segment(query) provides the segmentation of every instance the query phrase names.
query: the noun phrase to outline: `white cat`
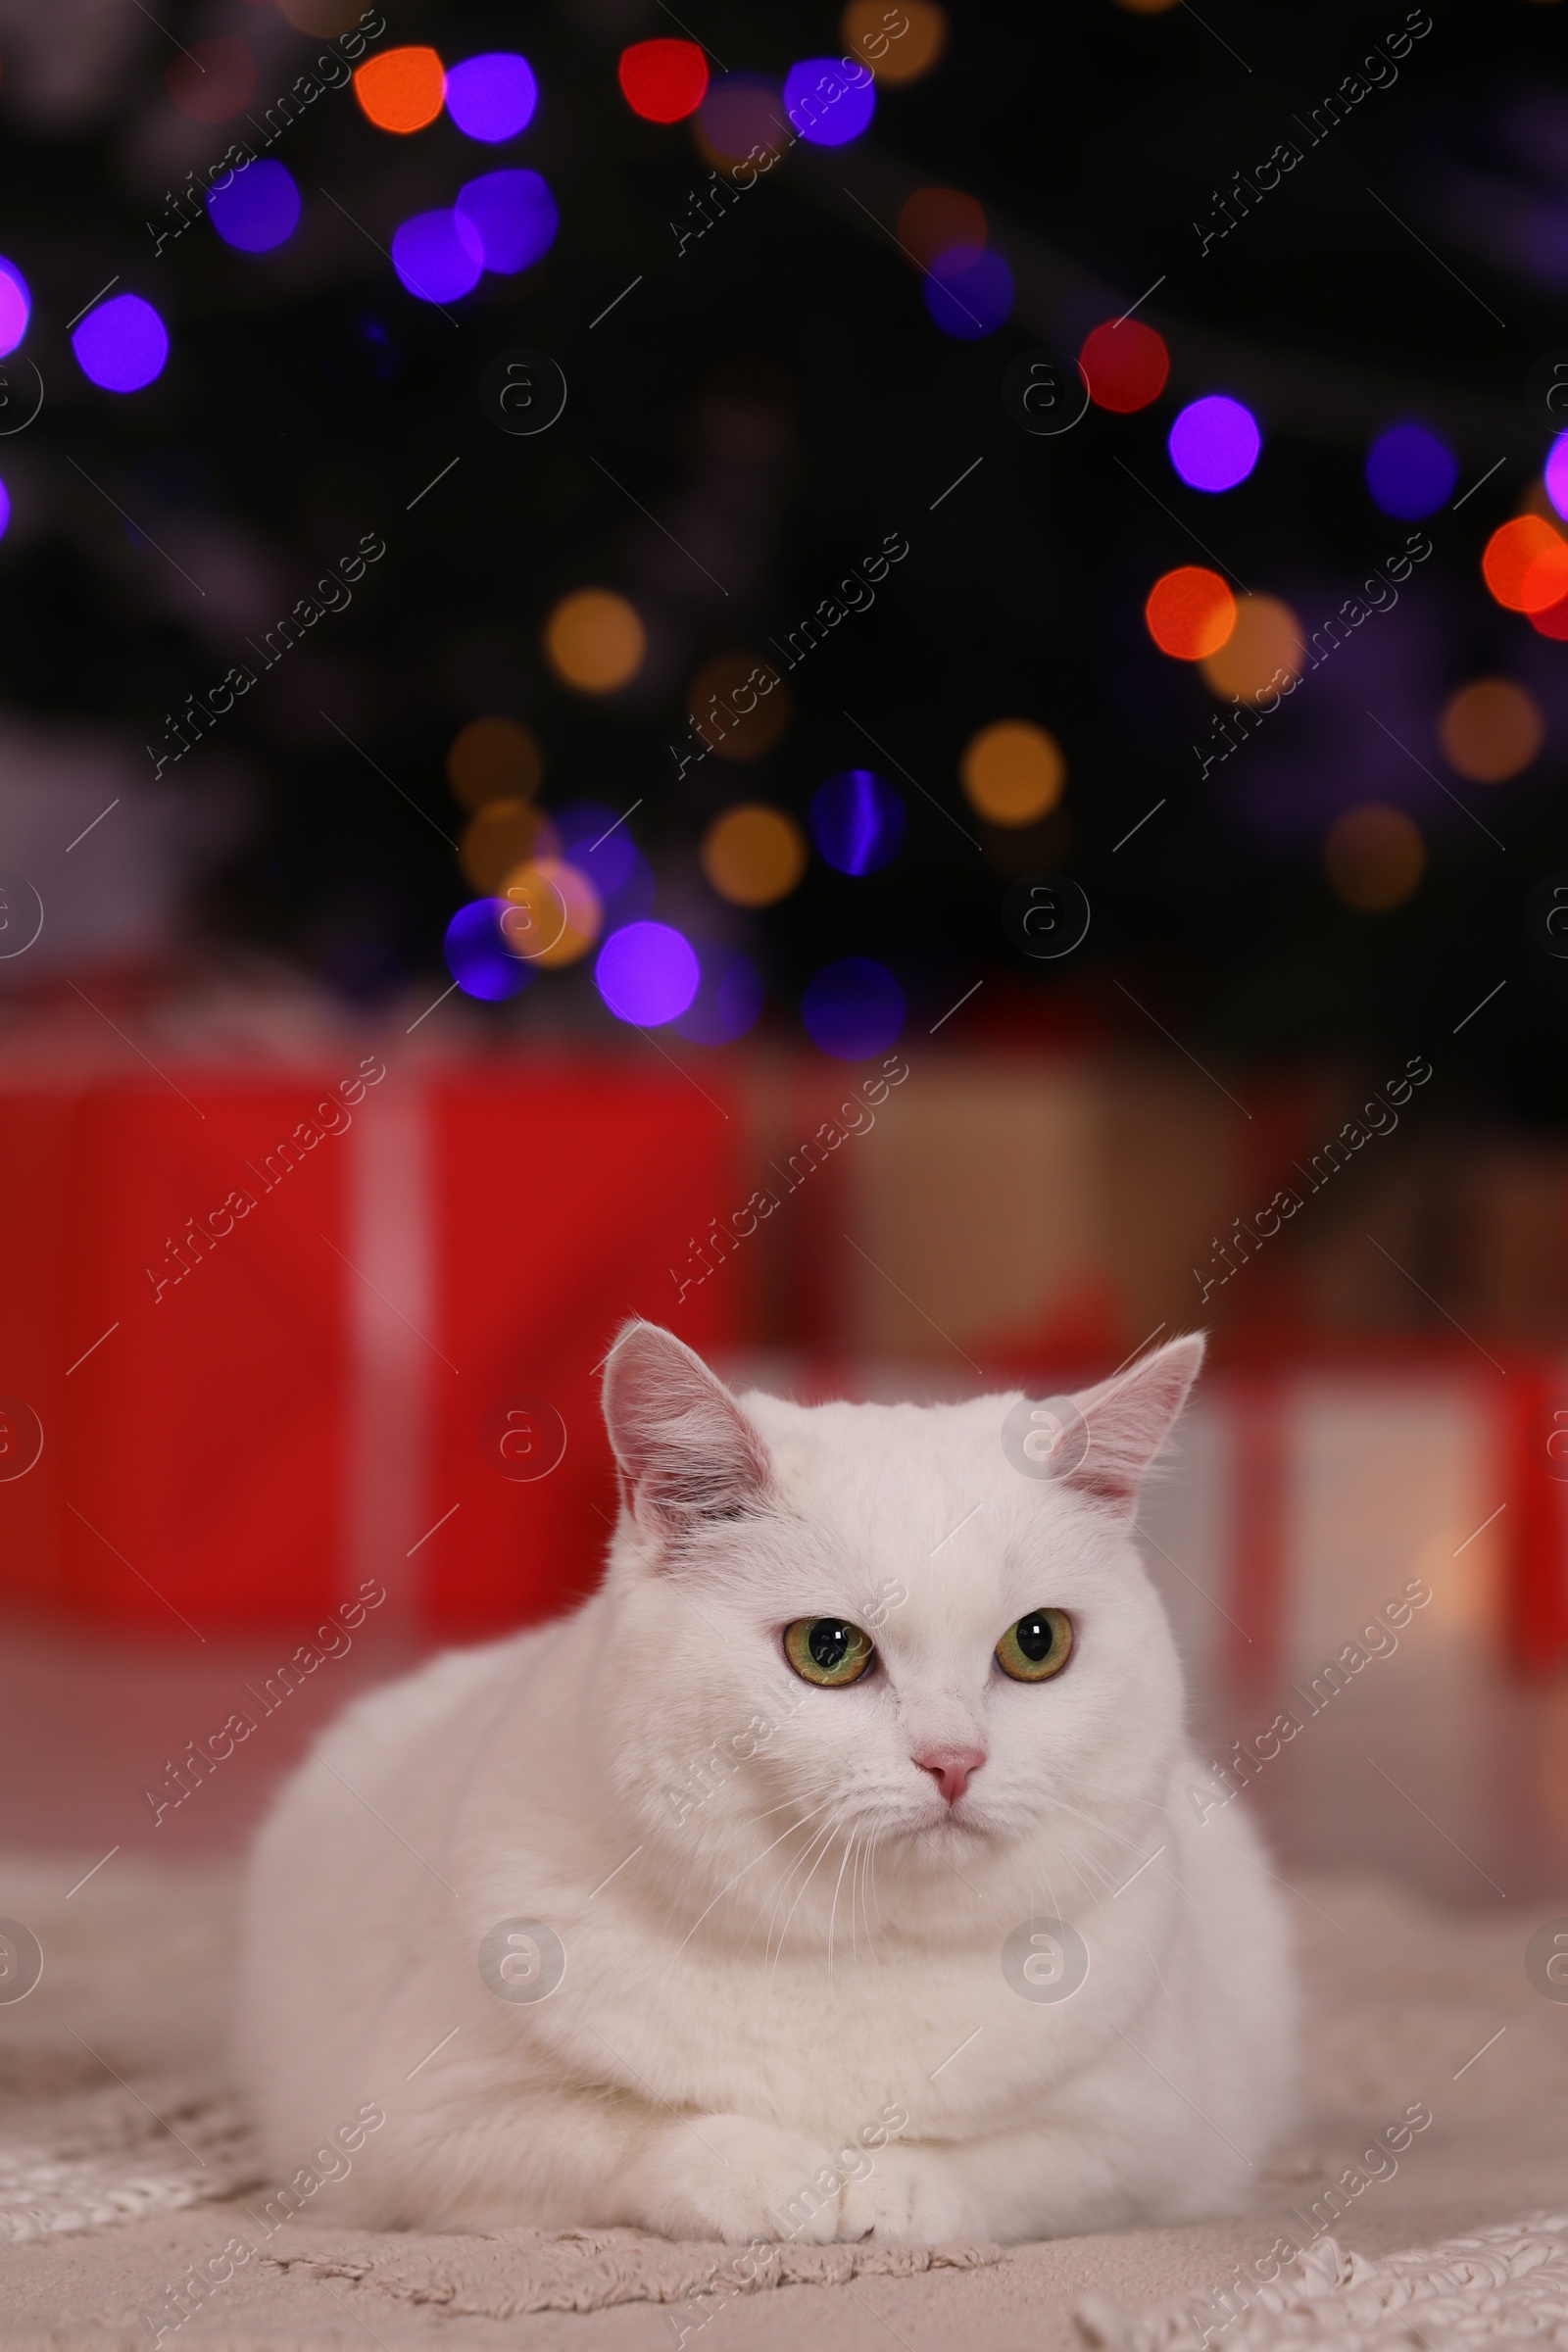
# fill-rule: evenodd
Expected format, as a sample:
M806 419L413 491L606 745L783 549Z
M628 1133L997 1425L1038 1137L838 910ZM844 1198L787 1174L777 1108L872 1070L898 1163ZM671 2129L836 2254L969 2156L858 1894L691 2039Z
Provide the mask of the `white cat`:
M1200 1806L1173 1638L1130 1538L1139 1486L1201 1362L1201 1339L1180 1339L1076 1399L1089 1448L1075 1468L1070 1434L1041 1467L1003 1440L1032 1408L1013 1396L926 1408L736 1398L669 1333L632 1323L608 1357L603 1400L625 1495L603 1588L570 1618L433 1664L353 1705L288 1786L259 1839L249 1888L240 2004L243 2066L279 2181L340 2173L330 2218L382 2227L636 2226L689 2239L1013 2240L1235 2209L1284 2116L1292 2069L1293 1977L1280 1901L1240 1805ZM370 2099L388 2120L345 2170L331 2137Z

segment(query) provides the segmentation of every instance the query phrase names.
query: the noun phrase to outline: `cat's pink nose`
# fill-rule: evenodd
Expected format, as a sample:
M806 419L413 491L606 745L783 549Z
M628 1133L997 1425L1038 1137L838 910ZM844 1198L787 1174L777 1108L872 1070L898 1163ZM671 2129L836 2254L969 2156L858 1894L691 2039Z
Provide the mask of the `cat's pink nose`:
M955 1804L964 1793L970 1779L986 1762L986 1752L972 1748L935 1747L913 1757L915 1764L936 1779L949 1805Z

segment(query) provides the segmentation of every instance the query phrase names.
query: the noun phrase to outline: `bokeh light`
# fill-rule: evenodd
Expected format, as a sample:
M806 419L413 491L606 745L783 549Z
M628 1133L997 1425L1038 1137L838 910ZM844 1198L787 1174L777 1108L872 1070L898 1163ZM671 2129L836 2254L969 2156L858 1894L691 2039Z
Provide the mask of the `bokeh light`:
M8 489L4 482L0 480L0 538L4 538L11 516L11 502Z
M391 253L394 269L404 287L417 299L437 305L471 292L485 265L484 247L478 231L457 210L438 210L418 214L399 225L393 235Z
M1400 905L1411 896L1420 881L1426 861L1425 845L1416 823L1402 810L1386 804L1367 803L1346 811L1332 824L1324 845L1324 866L1332 888L1344 903L1359 912L1382 912Z
M1539 634L1558 642L1568 641L1568 593L1555 603L1528 615L1532 628Z
M560 837L563 857L588 879L597 894L607 925L615 928L650 912L656 891L652 869L633 842L623 812L593 802L573 802L553 811L552 818Z
M1510 680L1494 677L1471 681L1448 698L1439 719L1438 738L1445 760L1455 772L1471 781L1491 784L1507 780L1532 764L1545 740L1545 723L1540 706L1530 691Z
M277 0L279 12L288 23L298 30L329 38L337 37L350 28L362 13L359 0Z
M925 304L936 325L955 339L976 340L994 333L1010 316L1014 292L1012 274L1005 261L997 253L961 246L940 255L924 280Z
M1522 514L1502 524L1491 535L1482 558L1483 575L1494 598L1507 609L1525 612L1541 612L1568 597L1568 544L1553 526L1536 514Z
M244 252L259 253L273 249L292 235L301 216L301 197L290 172L277 161L264 158L253 162L208 192L206 203L214 229L226 244Z
M165 69L165 85L175 107L189 119L211 124L225 122L242 113L254 94L256 83L255 62L245 41L237 37L221 36L197 40Z
M718 657L700 667L688 690L687 708L704 741L720 758L742 761L762 757L778 743L789 725L793 710L787 690L773 665L742 651Z
M612 591L590 588L574 592L559 602L546 620L543 641L547 659L561 682L582 693L605 694L617 690L637 674L646 653L646 634L637 612L625 599Z
M800 137L810 144L836 148L862 134L871 121L875 104L874 82L869 76L854 82L846 76L841 60L833 58L812 58L799 62L788 71L783 87L783 102L787 117Z
M933 0L901 0L897 12L891 11L884 0L850 0L841 20L841 36L847 52L868 64L880 79L894 85L910 81L929 72L942 56L948 40L949 23L946 11ZM889 20L895 13L904 19L903 32L893 32Z
M1166 12L1178 4L1178 0L1116 0L1116 4L1129 13L1147 14L1152 15Z
M453 67L446 74L444 96L449 116L466 137L493 145L515 136L530 122L537 105L537 83L525 58L512 52L490 52L470 58Z
M9 260L0 259L0 359L17 347L25 333L30 314L30 294L21 271Z
M774 904L795 889L806 871L808 854L804 836L793 818L780 809L760 804L744 804L725 810L710 823L701 843L700 859L706 877L716 894L732 904L755 908Z
M601 900L589 877L572 861L558 858L543 858L525 862L508 874L501 890L509 909L502 919L502 931L512 951L543 969L563 968L581 958L597 941L603 928Z
M115 296L87 314L71 334L72 347L78 366L93 384L117 393L128 393L145 387L161 374L169 355L169 337L157 311L140 297L130 293Z
M1408 421L1388 428L1373 441L1365 461L1365 478L1372 499L1383 513L1405 520L1426 517L1447 503L1458 475L1458 459L1437 435L1419 422Z
M782 94L777 83L756 74L725 74L710 81L695 119L694 131L702 154L717 169L732 171L759 150L777 159L792 143L784 118Z
M1251 473L1260 452L1260 435L1254 418L1247 408L1228 396L1215 394L1191 403L1178 414L1168 436L1168 451L1175 469L1189 486L1207 493L1219 493L1235 487Z
M1203 679L1216 695L1251 702L1283 690L1302 673L1306 660L1305 640L1298 617L1285 602L1265 595L1245 595L1237 604L1235 625L1224 645L1201 661Z
M445 960L455 982L466 995L483 1002L500 1002L516 996L533 977L527 965L509 951L500 923L507 909L505 900L485 897L460 907L447 927L444 940Z
M1058 805L1066 781L1066 761L1054 736L1031 721L1005 718L992 723L973 735L960 757L959 773L964 793L977 811L991 822L1009 828L1031 824Z
M881 869L893 860L902 846L906 827L903 799L886 780L869 770L854 769L839 773L822 784L812 798L809 813L810 834L823 860L843 874L861 876Z
M1198 662L1217 652L1227 642L1236 624L1237 603L1230 589L1220 575L1202 566L1182 565L1157 579L1145 605L1145 619L1155 645L1175 659Z
M835 961L819 970L808 984L802 999L802 1017L808 1035L821 1052L839 1059L854 1061L884 1052L898 1040L906 1011L903 993L892 973L870 958L856 956Z
M1558 515L1568 519L1568 431L1556 436L1549 451L1544 472L1544 484L1548 500Z
M484 802L466 824L460 842L460 863L465 874L474 889L490 897L499 894L510 872L532 859L559 855L560 844L552 826L537 808L519 798L503 798Z
M707 1046L730 1045L754 1027L762 1006L763 991L760 978L750 958L725 944L700 943L697 948L701 974L698 989L688 1008L672 1023L676 1033L691 1042Z
M1161 336L1142 322L1130 318L1102 323L1090 332L1078 357L1090 388L1091 399L1098 406L1115 414L1132 414L1151 404L1163 389L1169 374L1169 355Z
M596 959L593 977L610 1011L624 1022L643 1027L660 1026L671 1021L687 1010L696 996L701 975L697 955L682 934L670 926L648 920L628 924L610 935Z
M694 42L669 38L653 38L632 45L622 52L616 73L621 91L632 111L642 119L666 125L692 115L702 103L710 81L704 51Z
M985 248L989 229L983 206L972 196L955 189L933 186L920 188L907 198L899 215L897 230L900 243L920 268L929 268L941 255L961 247L977 253Z
M532 266L548 251L556 235L559 217L554 197L542 176L530 169L516 169L486 173L463 185L456 200L456 211L477 235L482 249L483 267L496 274L511 274Z
M445 75L439 53L425 45L409 45L382 53L360 65L352 77L356 96L367 118L380 129L407 135L433 122L441 111L445 96Z
M504 715L486 715L468 722L455 737L446 756L445 770L451 790L462 806L472 810L496 799L529 800L542 776L542 759L536 739L522 723Z

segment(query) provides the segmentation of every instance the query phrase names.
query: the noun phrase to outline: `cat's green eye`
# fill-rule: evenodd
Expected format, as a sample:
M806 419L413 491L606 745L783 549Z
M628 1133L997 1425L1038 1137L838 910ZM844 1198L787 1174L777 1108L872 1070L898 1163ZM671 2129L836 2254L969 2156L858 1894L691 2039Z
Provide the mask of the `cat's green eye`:
M1070 1657L1074 1640L1071 1620L1064 1611L1044 1607L1026 1614L1003 1636L995 1650L996 1659L1005 1676L1020 1682L1041 1682L1057 1674Z
M822 1687L842 1687L856 1682L867 1672L877 1653L867 1634L846 1621L825 1618L796 1620L784 1630L783 1642L786 1657L793 1670L806 1681Z

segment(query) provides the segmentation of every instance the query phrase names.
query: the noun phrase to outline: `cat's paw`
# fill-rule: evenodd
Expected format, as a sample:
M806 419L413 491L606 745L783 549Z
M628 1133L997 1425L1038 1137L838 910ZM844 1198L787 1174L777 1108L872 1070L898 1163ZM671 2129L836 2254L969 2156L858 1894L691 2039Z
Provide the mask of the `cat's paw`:
M640 2204L646 2225L671 2237L736 2243L795 2241L827 2245L841 2237L841 2174L826 2149L800 2134L738 2115L705 2115L661 2136L647 2163Z
M962 2183L957 2165L946 2151L891 2143L876 2156L871 2172L845 2184L839 2234L841 2239L930 2244L986 2241L991 2235L977 2198Z

